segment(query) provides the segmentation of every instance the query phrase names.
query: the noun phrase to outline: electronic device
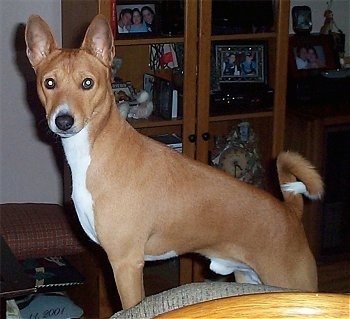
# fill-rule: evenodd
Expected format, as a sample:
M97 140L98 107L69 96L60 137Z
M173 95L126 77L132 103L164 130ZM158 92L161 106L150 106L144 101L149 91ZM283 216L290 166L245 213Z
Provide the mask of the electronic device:
M308 78L299 79L298 81L291 80L293 79L288 79L288 92L287 96L289 101L301 102L305 101L318 102L323 102L348 101L349 90L350 86L350 76L345 77L335 78L327 77L320 75L316 75Z
M245 85L241 87L234 86L230 85L220 91L213 92L210 97L211 97L210 104L210 116L229 114L242 111L246 112L246 111L250 110L255 111L272 109L274 93L274 90L266 85L261 86L253 85Z
M184 33L184 0L180 0L176 1L172 0L160 0L158 7L158 15L160 18L161 30L161 34L164 35L171 36L180 35Z
M173 83L173 82L155 75L145 73L144 76L144 90L148 92L152 97L154 105L154 111L155 115L162 117L165 119L172 119L181 118L183 113L183 96L182 92L177 89Z
M334 79L340 79L348 77L350 77L350 68L346 68L342 69L326 70L321 72L321 75L327 78Z
M215 62L212 66L212 75L211 92L210 111L211 115L216 115L240 112L245 112L249 109L253 111L272 109L274 90L268 86L268 72L267 43L263 41L219 41L213 43L213 47L212 51L215 56Z
M274 23L273 0L212 0L212 34L218 34L245 33L270 31Z

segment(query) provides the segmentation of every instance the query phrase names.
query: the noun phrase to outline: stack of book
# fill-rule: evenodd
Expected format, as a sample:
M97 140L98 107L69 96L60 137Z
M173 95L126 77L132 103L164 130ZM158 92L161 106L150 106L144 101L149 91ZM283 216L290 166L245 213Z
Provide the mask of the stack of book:
M28 259L21 261L22 267L23 265L25 271L29 276L35 280L35 286L39 292L55 291L62 290L70 286L80 285L84 283L84 278L77 269L70 264L64 257L60 256L53 257L31 259Z
M152 136L153 139L164 144L180 153L182 153L182 140L178 135L174 134L166 134L162 135Z

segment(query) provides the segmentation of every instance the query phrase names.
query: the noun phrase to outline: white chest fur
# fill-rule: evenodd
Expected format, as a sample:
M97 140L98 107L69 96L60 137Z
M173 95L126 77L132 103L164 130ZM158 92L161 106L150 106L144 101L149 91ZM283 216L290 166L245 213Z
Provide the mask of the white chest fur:
M97 243L99 243L96 233L94 224L93 203L92 197L86 186L86 180L87 170L90 164L91 159L90 156L90 148L88 138L88 128L86 127L74 136L67 138L62 138L62 142L67 160L71 169L72 175L72 197L78 216L80 222L84 230L90 238Z

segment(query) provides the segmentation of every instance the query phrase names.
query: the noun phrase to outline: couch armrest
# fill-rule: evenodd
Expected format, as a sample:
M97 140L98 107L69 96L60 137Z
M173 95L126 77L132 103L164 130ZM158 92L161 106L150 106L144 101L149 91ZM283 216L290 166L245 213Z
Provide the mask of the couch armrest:
M203 282L199 283L193 283L184 285L147 297L139 304L129 309L120 311L114 314L110 319L119 319L152 318L163 313L200 302L232 296L237 296L249 294L272 292L293 291L293 290L263 285L242 284L231 282Z

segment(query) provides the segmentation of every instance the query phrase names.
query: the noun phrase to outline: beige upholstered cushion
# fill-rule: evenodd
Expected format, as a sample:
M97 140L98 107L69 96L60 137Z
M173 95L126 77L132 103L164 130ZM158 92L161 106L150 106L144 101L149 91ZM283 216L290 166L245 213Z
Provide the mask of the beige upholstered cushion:
M157 315L185 306L205 301L231 296L235 296L247 294L286 291L290 291L292 290L263 285L241 284L230 282L206 282L202 283L194 283L185 285L168 290L158 294L147 297L138 305L125 311L120 311L114 314L111 319L121 318L126 319L152 318Z

